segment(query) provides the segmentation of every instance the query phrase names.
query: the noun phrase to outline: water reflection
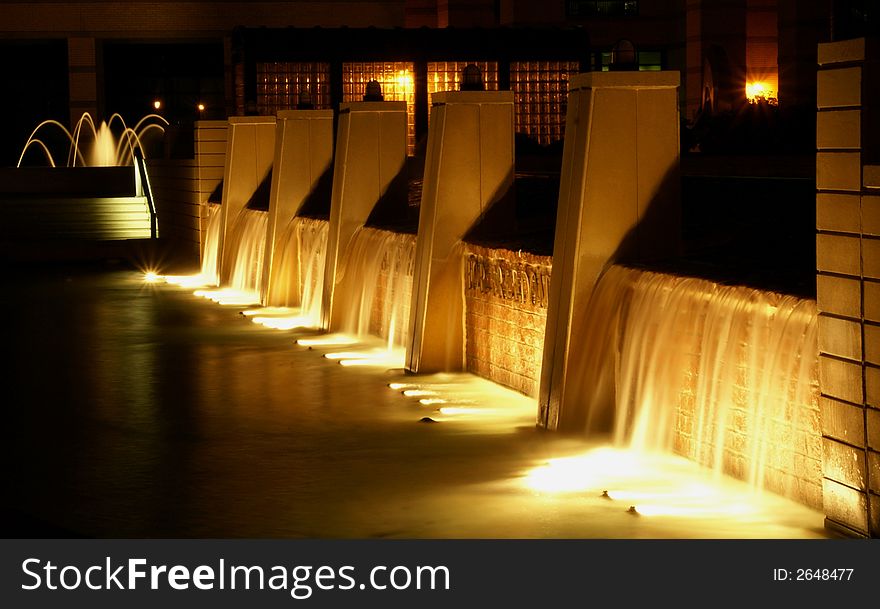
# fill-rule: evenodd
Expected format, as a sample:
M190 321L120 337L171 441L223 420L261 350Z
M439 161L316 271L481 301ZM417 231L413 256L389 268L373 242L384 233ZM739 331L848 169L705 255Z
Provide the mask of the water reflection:
M338 345L296 346L314 333L265 329L232 310L193 296L191 290L167 285L145 288L139 273L116 271L14 277L2 300L14 359L8 369L13 407L9 408L6 508L83 535L118 537L532 537L800 537L817 535L822 516L787 503L777 519L739 523L727 518L632 518L620 506L633 499L605 500L588 493L539 492L524 485L527 473L555 458L583 454L585 442L534 430L534 401L465 374L416 377L383 368L341 366L321 355L348 349Z

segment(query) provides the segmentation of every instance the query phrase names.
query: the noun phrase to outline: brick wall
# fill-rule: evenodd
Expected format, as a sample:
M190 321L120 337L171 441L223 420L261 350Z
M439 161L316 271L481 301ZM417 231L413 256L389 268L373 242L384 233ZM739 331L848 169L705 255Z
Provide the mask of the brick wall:
M880 195L880 172L876 167L877 119L880 101L877 78L880 50L860 39L819 45L817 136L817 300L820 314L819 327L821 414L823 441L824 505L828 525L861 535L880 536Z
M468 371L531 396L537 396L546 322L546 311L552 258L502 249L490 249L468 244L466 248L464 274L466 350L466 363Z

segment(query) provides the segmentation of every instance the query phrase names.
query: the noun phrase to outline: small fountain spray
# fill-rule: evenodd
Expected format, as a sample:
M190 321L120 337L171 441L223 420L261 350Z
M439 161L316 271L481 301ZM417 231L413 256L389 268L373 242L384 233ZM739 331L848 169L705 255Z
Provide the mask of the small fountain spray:
M85 166L94 167L132 165L136 148L146 157L143 145L144 136L151 131L164 132L164 127L170 123L158 114L148 114L138 121L134 128L128 127L120 114L114 113L109 120L97 124L87 111L78 120L72 132L59 122L51 119L41 122L30 135L23 148L16 166L21 167L24 157L32 145L38 147L51 167L57 167L58 163L43 139L37 137L39 133L49 128L58 128L65 135L69 145L64 166L70 167ZM92 142L84 155L82 143L84 130L86 134L85 142ZM119 124L118 135L112 130L115 124Z

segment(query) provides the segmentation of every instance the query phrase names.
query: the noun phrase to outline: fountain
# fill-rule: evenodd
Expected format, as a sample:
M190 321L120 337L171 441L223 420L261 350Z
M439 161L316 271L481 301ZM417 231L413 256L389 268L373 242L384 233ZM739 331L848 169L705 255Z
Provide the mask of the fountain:
M290 221L280 237L275 256L275 263L277 271L273 276L274 280L270 288L269 297L271 304L282 307L298 307L300 310L297 322L304 326L317 327L320 322L321 307L327 239L329 225L326 220L303 217L296 217Z
M574 351L571 389L581 402L580 412L583 429L589 435L610 432L614 443L643 453L677 453L716 471L798 500L813 507L821 506L821 435L818 430L817 319L814 301L739 286L723 285L707 280L613 266L601 277L587 309L581 315L577 342L591 347ZM594 382L598 379L613 379L614 383Z
M153 130L164 133L163 124L168 126L168 121L158 114L149 114L140 119L133 129L128 127L119 113L114 113L108 121L102 121L98 126L87 111L77 122L72 133L58 121L52 120L43 121L32 132L24 146L16 166L21 167L27 152L33 146L37 146L42 152L46 160L53 168L58 166L56 160L45 141L36 136L42 131L51 128L59 128L69 143L64 167L107 167L133 165L136 149L145 157L143 142L144 136ZM83 152L81 141L85 129L86 136L90 135L90 146ZM113 131L113 125L118 125L121 130L117 135Z
M220 232L222 215L220 205L208 203L207 207L208 211L208 218L204 249L201 264L201 269L200 282L209 285L218 285L219 281L218 270L219 244Z
M372 335L383 339L388 350L397 350L406 345L415 255L415 235L394 232L362 226L355 234L337 275L336 296L346 306L337 310L340 318L333 325L343 333L357 336Z
M145 139L149 133L162 134L167 121L158 115L149 115L141 119L134 128L128 127L120 115L114 114L109 121L97 125L87 112L78 121L72 133L57 121L47 120L36 127L24 145L16 167L0 170L0 198L3 202L0 235L4 242L15 242L14 254L29 257L33 254L42 257L59 248L67 255L74 254L70 246L78 241L77 251L84 253L83 243L158 238L158 220L146 166ZM48 136L51 130L58 131L66 145L63 151L55 150ZM42 153L43 166L31 165L35 159L32 149Z
M262 282L263 260L265 249L267 215L265 211L245 208L240 213L238 217L231 227L227 237L230 256L223 260L224 276L230 277L229 284L232 289L252 296L254 302L259 302L259 296Z

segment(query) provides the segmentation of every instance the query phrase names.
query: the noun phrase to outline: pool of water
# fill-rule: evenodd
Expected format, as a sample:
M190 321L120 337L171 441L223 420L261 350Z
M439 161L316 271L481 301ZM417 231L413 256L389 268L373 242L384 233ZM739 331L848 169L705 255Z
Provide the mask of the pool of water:
M97 268L8 272L2 300L7 357L3 521L6 536L182 537L430 537L777 538L825 536L822 514L775 497L757 497L745 485L718 485L689 463L623 455L577 439L536 430L534 401L466 374L419 377L375 366L344 366L322 356L334 346L296 346L295 340L314 333L301 330L276 331L251 322L236 309L193 296L191 288L143 283L143 274L117 265Z

